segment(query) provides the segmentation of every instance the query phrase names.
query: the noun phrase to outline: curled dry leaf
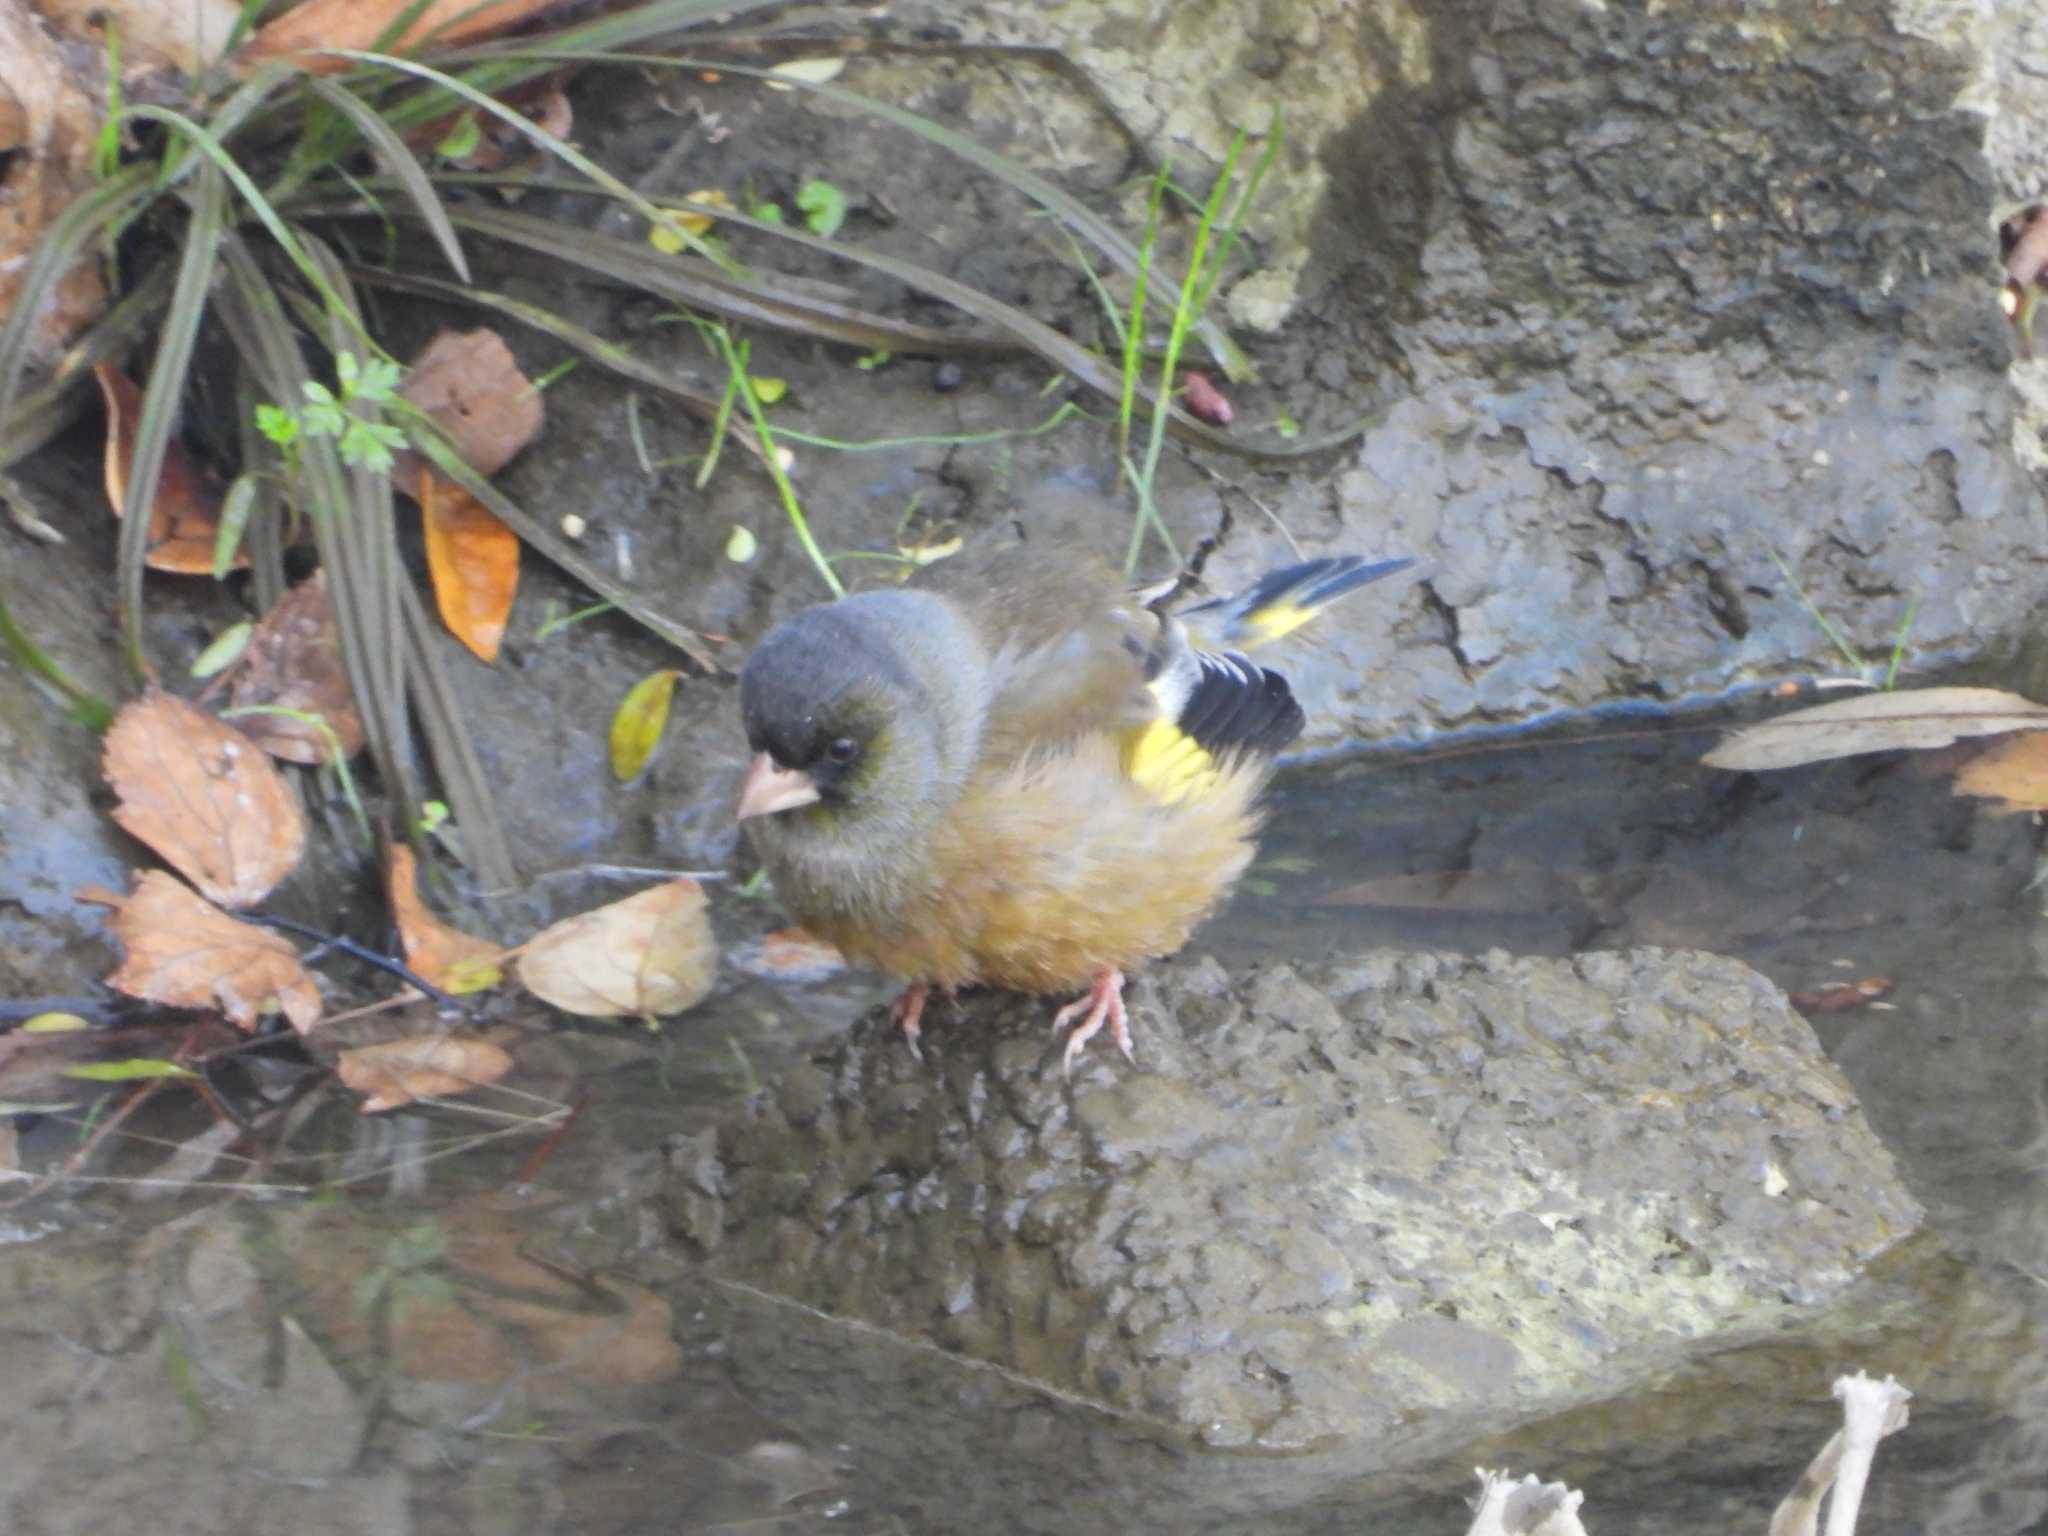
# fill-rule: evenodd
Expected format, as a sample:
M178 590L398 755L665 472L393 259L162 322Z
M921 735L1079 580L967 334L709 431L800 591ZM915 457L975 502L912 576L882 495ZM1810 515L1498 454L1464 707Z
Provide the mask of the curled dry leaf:
M276 767L244 734L181 698L153 689L121 709L103 742L104 774L120 799L114 811L116 821L174 867L211 899L233 909L254 904L295 868L304 852L305 830L298 803Z
M335 1068L343 1084L368 1096L360 1107L361 1113L377 1113L422 1099L451 1097L498 1081L512 1068L512 1057L502 1046L474 1037L448 1035L419 1037L341 1051Z
M381 43L385 53L411 55L428 39L443 47L493 37L560 4L565 0L506 0L480 5L473 0L431 0L413 16L417 0L307 0L263 26L237 56L235 63L246 73L267 59L314 49L368 49ZM329 56L300 60L301 67L316 73L335 73L353 67L350 60ZM386 33L401 17L412 16L399 38L386 40Z
M365 735L346 675L324 570L288 591L252 631L231 685L230 700L235 709L284 710L292 713L254 713L237 717L236 726L274 757L310 766L353 757L363 748Z
M1190 413L1199 420L1215 426L1229 426L1234 419L1234 410L1228 397L1201 371L1189 371L1183 375L1182 402Z
M281 1011L300 1033L310 1032L319 1022L323 1005L316 985L304 968L296 950L283 936L238 920L201 899L167 872L147 871L109 921L127 953L123 965L107 978L108 984L129 995L169 1006L218 1010L244 1031L253 1030L265 1012Z
M508 170L519 160L540 161L546 157L520 129L496 116L475 112L450 114L405 133L408 144L434 148L455 169L468 172ZM573 115L569 99L554 76L500 93L497 98L501 105L514 107L545 133L566 141L573 130ZM459 152L451 152L450 135L467 140ZM470 128L465 134L461 126L466 119ZM504 193L509 198L515 189L507 188Z
M1759 770L1785 768L1881 750L1941 748L1961 738L2048 728L2048 707L2005 691L1980 688L1933 688L1864 694L1801 710L1737 731L1700 761L1707 766L1735 770Z
M1889 995L1894 989L1894 982L1888 977L1872 976L1852 981L1834 984L1807 991L1788 993L1788 1000L1794 1008L1808 1014L1844 1012L1864 1007Z
M717 958L702 890L694 880L679 879L553 925L523 946L516 961L520 981L536 995L564 1011L587 1017L656 1017L680 1012L700 1001L710 988Z
M520 547L517 536L469 493L426 468L421 469L418 484L425 544L438 610L449 630L485 663L494 663L518 588Z
M496 473L540 433L545 416L540 393L520 370L503 338L489 328L460 333L445 329L436 333L412 360L400 393L442 428L466 464L485 477ZM394 471L401 485L411 489L412 477L405 471Z
M44 28L26 4L0 4L0 316L12 314L24 271L53 219L93 181L93 151L100 115L93 93L67 69L62 47ZM107 295L96 251L88 250L55 282L34 320L28 354L39 363L49 361L105 310Z
M1983 753L1961 767L1953 781L1955 794L1993 799L2000 802L1991 809L1998 815L2048 810L2048 735L2028 731L1991 744Z
M173 439L166 448L155 495L151 503L149 541L144 563L153 569L180 574L212 574L223 496L222 488ZM123 512L141 405L141 390L125 375L108 364L97 364L94 371L101 388L108 419L104 455L104 485L112 512L118 517ZM239 549L230 568L246 568L249 560Z
M502 978L503 947L456 930L426 909L417 892L417 861L412 849L400 843L387 846L386 859L388 900L396 922L408 967L424 980L449 992L460 994L495 986Z

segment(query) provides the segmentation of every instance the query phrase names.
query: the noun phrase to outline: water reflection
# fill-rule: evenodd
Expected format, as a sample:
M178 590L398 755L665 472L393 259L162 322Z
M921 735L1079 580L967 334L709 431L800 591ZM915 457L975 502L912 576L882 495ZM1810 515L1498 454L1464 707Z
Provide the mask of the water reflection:
M1907 762L1850 763L1756 779L1694 768L1698 739L1537 744L1286 787L1246 892L1197 943L1234 962L1375 944L1546 952L1639 944L1692 945L1740 955L1794 992L1879 975L1893 984L1883 1003L1814 1020L1931 1214L1930 1231L1879 1266L1850 1309L1673 1372L1654 1389L1445 1453L1401 1477L1346 1477L1340 1454L1294 1461L1213 1456L985 1369L698 1279L668 1255L645 1199L661 1136L697 1125L847 1019L878 991L855 978L796 994L740 983L658 1038L619 1030L558 1037L558 1072L583 1101L573 1134L535 1167L531 1145L491 1144L459 1158L421 1160L443 1117L401 1114L369 1133L340 1108L308 1142L334 1154L325 1168L412 1167L420 1188L396 1195L388 1178L321 1200L137 1202L82 1196L15 1215L71 1229L0 1251L9 1365L7 1517L20 1530L283 1528L346 1531L1236 1531L1460 1530L1473 1460L1539 1470L1586 1488L1593 1529L1762 1530L1772 1504L1836 1422L1827 1382L1853 1365L1894 1372L1918 1391L1911 1428L1885 1444L1863 1529L1985 1536L2038 1529L2048 1517L2048 1137L2041 906L2032 827L1989 816ZM192 1130L171 1115L135 1130L175 1142Z

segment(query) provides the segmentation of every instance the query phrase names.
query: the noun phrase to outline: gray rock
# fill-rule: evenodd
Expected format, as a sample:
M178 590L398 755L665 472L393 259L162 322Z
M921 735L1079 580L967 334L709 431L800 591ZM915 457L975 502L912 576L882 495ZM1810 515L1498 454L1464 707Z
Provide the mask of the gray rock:
M1625 1385L1687 1353L1768 1327L1834 1296L1921 1219L1845 1083L1775 987L1737 961L1650 949L1566 961L1373 953L1233 979L1206 958L1167 964L1131 987L1138 1066L1097 1049L1064 1081L1043 1000L980 996L931 1020L920 1065L877 1011L840 1044L672 1151L666 1205L711 1272L1025 1374L1062 1391L1183 1428L1217 1444L1286 1449L1391 1432L1423 1415L1501 1427Z

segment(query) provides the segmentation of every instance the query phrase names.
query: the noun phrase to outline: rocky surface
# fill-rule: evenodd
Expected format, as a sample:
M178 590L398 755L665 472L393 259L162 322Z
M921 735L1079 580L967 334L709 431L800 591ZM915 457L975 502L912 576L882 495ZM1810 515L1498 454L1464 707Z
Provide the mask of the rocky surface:
M1849 1089L1777 989L1739 963L1695 953L1644 950L1559 961L1378 953L1231 978L1208 959L1168 964L1133 988L1138 1066L1099 1051L1063 1081L1042 1001L984 996L932 1022L921 1066L877 1012L831 1053L800 1067L673 1153L668 1202L679 1233L723 1276L1012 1369L1059 1389L1229 1445L1281 1449L1392 1432L1424 1415L1501 1427L1622 1386L1697 1348L1768 1328L1832 1297L1920 1219Z

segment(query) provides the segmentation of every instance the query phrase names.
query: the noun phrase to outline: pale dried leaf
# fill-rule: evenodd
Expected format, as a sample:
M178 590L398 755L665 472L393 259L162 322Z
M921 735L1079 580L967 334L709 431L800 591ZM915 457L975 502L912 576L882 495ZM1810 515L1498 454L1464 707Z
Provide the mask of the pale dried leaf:
M498 1081L512 1068L512 1056L500 1046L478 1038L458 1036L426 1036L341 1051L335 1068L343 1084L368 1096L360 1107L362 1113L378 1113L423 1098L451 1097Z
M426 908L417 892L417 859L410 847L395 843L387 849L387 895L409 968L425 981L449 991L464 992L495 984L499 978L498 963L504 953L503 947L452 928Z
M103 50L109 22L119 29L123 79L131 85L151 75L167 72L194 76L221 58L241 11L237 0L34 0L35 9L66 33L97 54Z
M2000 803L1992 808L1996 815L2048 810L2048 735L2029 731L1992 744L1983 753L1961 767L1952 783L1955 794L1993 799Z
M364 746L365 736L340 653L338 635L324 570L288 591L254 629L231 685L230 700L235 709L286 710L294 713L253 713L237 716L236 725L266 751L283 760L314 766L355 756Z
M297 866L305 847L305 828L296 798L272 762L244 734L181 698L153 689L121 709L104 740L104 774L119 797L114 818L212 899L230 908L255 904Z
M517 959L519 979L531 992L564 1011L586 1017L654 1017L680 1012L700 1001L710 988L716 964L716 947L710 931L703 892L696 882L683 878L555 924L524 945Z
M135 889L112 916L109 924L127 953L123 965L107 979L108 984L129 995L175 1008L217 1009L244 1031L254 1029L265 1012L282 1011L296 1029L305 1034L318 1024L322 1011L321 995L290 942L274 932L242 922L200 898L168 873L152 870L141 876Z
M1941 748L1961 738L2048 728L2048 707L2003 690L1958 687L1875 692L1812 707L1737 731L1700 761L1707 766L1733 770L1780 769L1881 750Z
M92 91L67 68L62 48L24 3L0 3L0 317L12 313L22 273L50 223L74 197L90 186L99 114ZM54 284L35 323L28 353L39 364L53 360L66 344L102 313L108 300L97 253L89 250Z

